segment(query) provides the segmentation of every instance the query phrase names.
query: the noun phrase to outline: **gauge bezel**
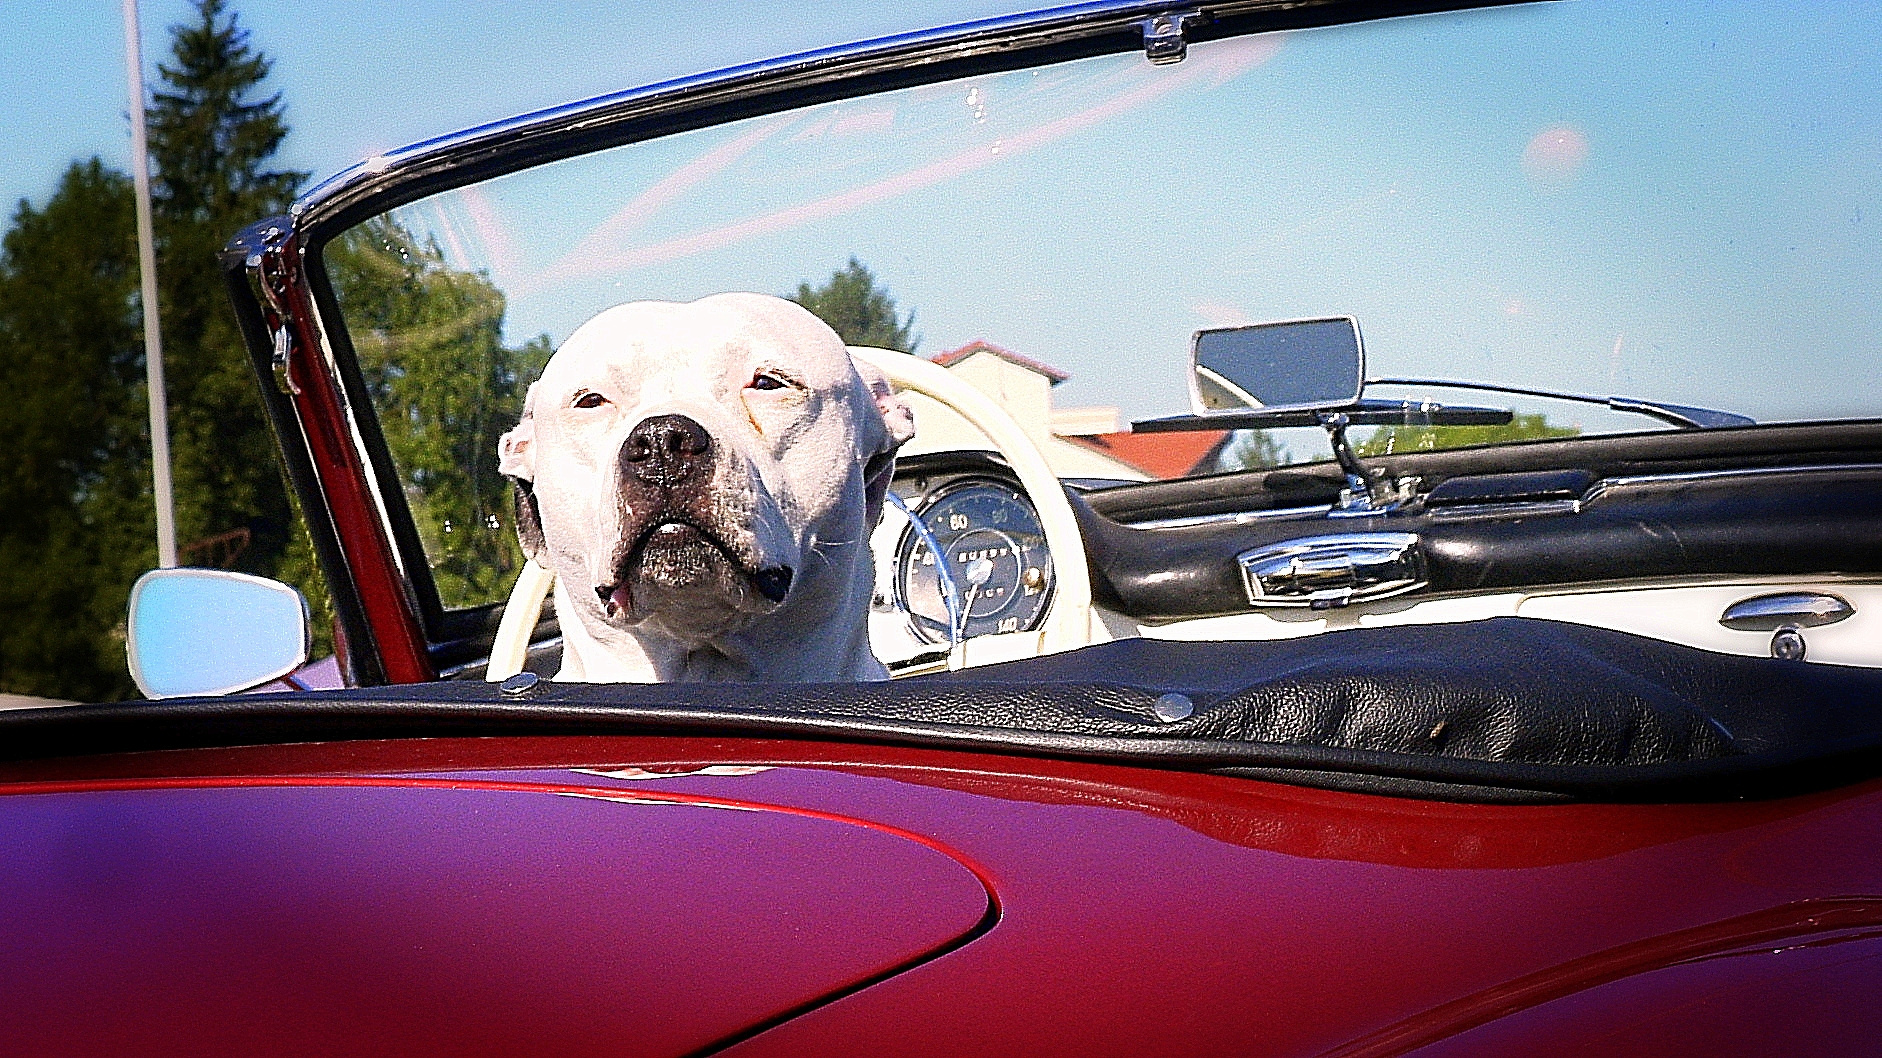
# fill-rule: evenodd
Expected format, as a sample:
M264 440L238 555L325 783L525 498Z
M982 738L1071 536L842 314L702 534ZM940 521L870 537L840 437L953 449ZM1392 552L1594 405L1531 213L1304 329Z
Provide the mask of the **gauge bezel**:
M1035 633L1046 621L1053 605L1058 583L1057 558L1044 538L1044 528L1036 507L1024 488L1012 479L988 474L970 474L949 477L922 490L909 508L914 515L925 518L929 511L955 493L971 487L992 486L1002 490L1023 505L1038 528L1039 545L1046 553L1047 582L1042 592L1043 598L1035 616L1021 628L1009 633L985 632L963 637L963 641L988 635ZM921 642L946 647L947 638L935 639L917 620L907 598L905 556L910 552L915 534L912 525L905 525L898 536L893 559L892 592L895 605L901 612L911 635Z

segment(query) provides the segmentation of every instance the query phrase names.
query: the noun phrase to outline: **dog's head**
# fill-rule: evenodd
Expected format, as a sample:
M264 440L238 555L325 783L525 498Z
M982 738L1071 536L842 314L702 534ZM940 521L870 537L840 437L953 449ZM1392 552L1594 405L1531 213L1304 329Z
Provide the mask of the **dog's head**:
M528 394L521 422L500 441L500 469L518 482L518 535L527 554L555 572L578 603L606 624L652 630L688 642L711 640L814 591L832 548L865 540L878 515L897 447L912 434L912 419L883 379L862 376L835 332L799 305L762 294L723 294L691 303L639 302L613 307L588 320L560 347Z

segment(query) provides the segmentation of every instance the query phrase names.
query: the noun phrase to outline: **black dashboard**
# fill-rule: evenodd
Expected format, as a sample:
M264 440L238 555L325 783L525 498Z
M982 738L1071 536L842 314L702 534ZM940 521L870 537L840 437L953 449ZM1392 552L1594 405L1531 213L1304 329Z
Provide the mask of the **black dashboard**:
M1162 482L1068 484L1099 606L1150 624L1243 613L1277 604L1253 598L1245 555L1301 539L1406 536L1417 538L1416 598L1527 588L1718 577L1882 574L1882 421L1659 432L1566 439L1397 455L1368 460L1368 468L1406 484L1414 500L1391 512L1346 516L1338 508L1344 477L1331 462ZM933 511L964 482L986 482L1019 498L1017 478L989 453L947 453L910 458L898 471L898 491L915 491Z

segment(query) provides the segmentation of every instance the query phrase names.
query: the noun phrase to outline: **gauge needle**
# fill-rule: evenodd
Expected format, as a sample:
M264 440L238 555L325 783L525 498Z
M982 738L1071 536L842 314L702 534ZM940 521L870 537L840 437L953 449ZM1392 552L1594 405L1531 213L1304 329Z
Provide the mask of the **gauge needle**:
M966 570L966 576L970 586L961 609L961 618L964 626L965 622L971 615L971 609L979 591L991 577L993 572L993 563L985 558L978 558L969 564Z

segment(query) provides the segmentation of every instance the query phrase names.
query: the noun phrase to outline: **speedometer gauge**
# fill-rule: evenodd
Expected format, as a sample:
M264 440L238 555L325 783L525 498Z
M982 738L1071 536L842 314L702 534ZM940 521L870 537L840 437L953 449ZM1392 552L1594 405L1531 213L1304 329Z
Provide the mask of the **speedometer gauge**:
M983 634L1028 631L1037 627L1046 612L1054 582L1052 564L1037 514L1023 494L1001 482L971 478L945 486L915 511L941 552L956 593L955 618L961 625L961 639ZM896 594L917 635L930 643L948 643L950 610L936 554L912 525L903 534L897 550Z

